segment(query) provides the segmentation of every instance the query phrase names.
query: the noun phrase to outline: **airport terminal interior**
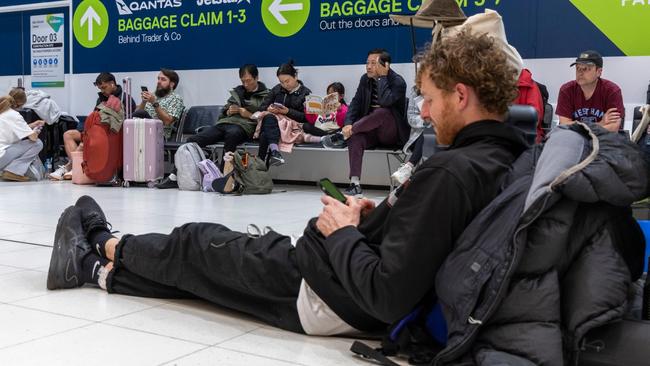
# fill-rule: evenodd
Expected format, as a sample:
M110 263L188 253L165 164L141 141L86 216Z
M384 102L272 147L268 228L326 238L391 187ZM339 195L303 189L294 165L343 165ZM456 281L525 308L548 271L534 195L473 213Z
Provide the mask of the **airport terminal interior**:
M650 47L648 39L649 0L0 0L0 253L0 366L134 365L305 366L385 365L650 366L650 281L646 281L650 258Z
M349 353L352 338L303 336L271 327L254 318L197 300L166 300L113 295L92 287L75 290L47 291L46 281L55 230L60 214L82 195L92 195L102 206L118 237L125 234L169 233L171 228L189 222L219 222L234 230L246 231L248 224L271 227L279 233L296 237L302 234L307 218L319 215L321 191L315 187L294 185L275 187L280 192L262 196L222 196L212 193L149 189L145 187L125 188L77 186L68 181L55 183L43 181L27 183L0 182L0 308L0 365L117 365L365 365L367 361L357 360ZM387 191L369 191L366 196L379 202Z

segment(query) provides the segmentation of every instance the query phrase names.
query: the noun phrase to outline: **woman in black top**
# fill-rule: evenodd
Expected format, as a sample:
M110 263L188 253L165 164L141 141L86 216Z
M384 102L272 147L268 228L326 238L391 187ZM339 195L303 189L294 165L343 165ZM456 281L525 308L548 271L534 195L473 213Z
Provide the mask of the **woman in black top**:
M259 110L271 112L263 117L261 124L259 139L259 149L258 156L265 161L268 152L268 166L275 166L281 165L285 162L279 151L278 144L281 138L278 123L277 115L285 115L289 118L297 122L302 123L307 122L305 116L304 109L305 97L311 93L309 89L303 85L301 81L297 79L297 71L293 64L293 60L281 65L278 69L276 74L279 80L279 84L272 88L270 93L265 99Z

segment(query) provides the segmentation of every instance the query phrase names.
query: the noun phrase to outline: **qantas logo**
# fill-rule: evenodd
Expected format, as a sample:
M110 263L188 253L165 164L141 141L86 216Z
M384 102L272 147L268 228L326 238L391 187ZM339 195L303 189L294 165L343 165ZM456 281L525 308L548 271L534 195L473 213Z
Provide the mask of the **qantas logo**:
M124 0L115 0L119 15L131 15L135 12L145 10L153 10L171 8L177 8L182 6L182 0L140 0L136 1Z

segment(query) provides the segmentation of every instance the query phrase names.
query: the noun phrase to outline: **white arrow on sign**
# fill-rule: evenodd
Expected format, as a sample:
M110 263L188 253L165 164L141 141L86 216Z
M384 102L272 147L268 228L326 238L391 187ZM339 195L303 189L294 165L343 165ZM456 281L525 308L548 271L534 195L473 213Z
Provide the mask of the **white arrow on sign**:
M89 6L82 16L80 21L82 26L87 23L88 33L88 40L91 41L93 40L93 23L95 22L99 25L101 25L101 18L91 6Z
M275 18L280 24L284 25L288 23L286 19L282 14L282 12L287 11L298 11L303 9L303 3L291 4L282 4L282 0L274 0L272 4L269 7L269 11Z

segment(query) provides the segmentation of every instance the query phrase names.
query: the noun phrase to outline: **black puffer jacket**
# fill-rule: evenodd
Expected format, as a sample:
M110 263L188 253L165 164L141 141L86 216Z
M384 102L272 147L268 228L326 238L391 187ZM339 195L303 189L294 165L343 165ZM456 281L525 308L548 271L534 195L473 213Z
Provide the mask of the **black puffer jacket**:
M303 123L307 122L304 111L305 97L311 93L310 89L304 86L302 82L299 80L300 86L297 90L290 92L283 88L281 84L278 84L272 88L269 94L265 98L260 107L259 111L265 111L272 103L280 103L289 109L287 116L288 117L298 122Z
M448 326L449 341L446 348L437 356L433 364L522 365L570 365L577 363L579 342L588 330L621 318L626 308L626 296L630 283L641 275L645 245L643 236L629 209L630 203L649 195L648 169L638 148L617 134L612 134L597 126L574 125L557 129L552 133L542 152L534 149L523 155L515 164L507 187L468 227L436 276L436 288Z

